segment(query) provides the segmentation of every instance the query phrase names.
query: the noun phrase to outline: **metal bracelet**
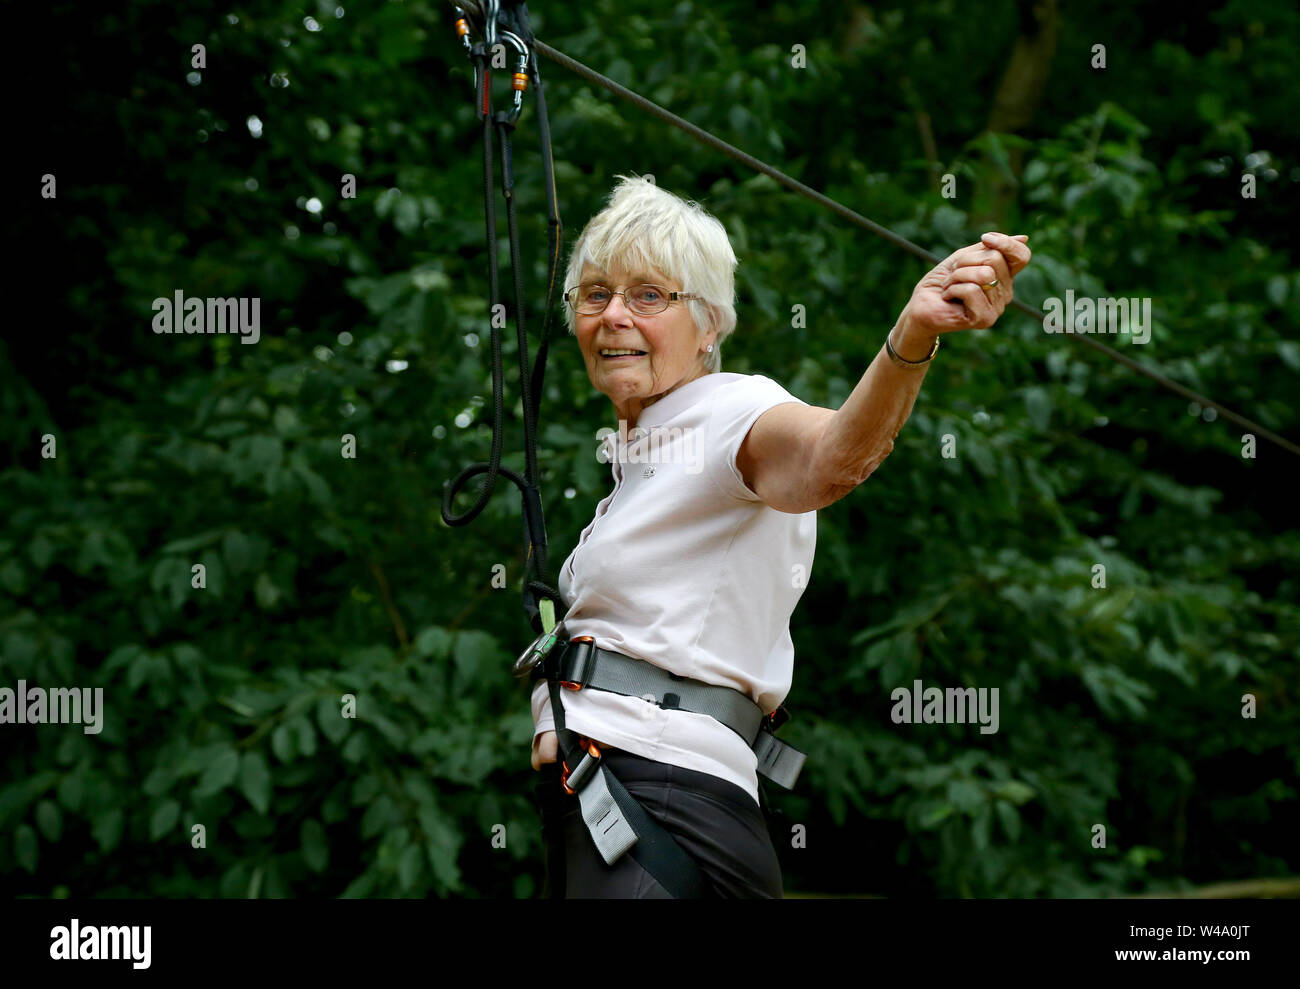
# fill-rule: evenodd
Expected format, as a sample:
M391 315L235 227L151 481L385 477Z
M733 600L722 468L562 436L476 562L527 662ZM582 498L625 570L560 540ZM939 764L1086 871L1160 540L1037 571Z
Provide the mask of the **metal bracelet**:
M923 361L907 361L897 354L890 340L892 329L886 337L886 347L891 360L900 367L909 368L923 367L932 361L939 348L940 339L936 334L934 344L928 356Z

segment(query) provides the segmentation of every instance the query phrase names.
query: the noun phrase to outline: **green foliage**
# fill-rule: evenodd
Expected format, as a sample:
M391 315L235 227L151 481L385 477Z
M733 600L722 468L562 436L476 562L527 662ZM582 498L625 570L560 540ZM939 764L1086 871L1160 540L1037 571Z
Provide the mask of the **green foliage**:
M61 193L17 222L50 281L42 327L1 341L0 682L104 689L104 730L8 725L0 792L0 878L19 894L93 896L534 896L542 880L540 832L530 803L528 694L507 672L529 635L517 597L523 572L518 497L504 484L475 524L452 531L438 514L446 482L489 451L491 412L480 132L448 5L427 0L354 9L275 7L256 13L139 3L85 35L61 30L85 15L56 3L48 37L70 37L64 114L84 123L85 147L56 161ZM821 515L815 576L792 623L797 662L787 737L811 757L795 793L772 793L787 888L955 896L1097 896L1296 871L1300 726L1295 699L1300 548L1282 452L1261 439L1258 460L1243 460L1238 426L1197 415L1151 381L1010 313L994 330L947 339L891 457L866 484ZM992 229L1030 233L1035 262L1015 287L1030 304L1065 291L1154 299L1152 343L1105 342L1293 438L1299 279L1287 239L1297 207L1279 191L1297 168L1289 82L1300 25L1288 4L1227 4L1146 48L1131 12L1069 11L1040 109L1023 134L991 134L984 125L1017 30L1016 4L988 8L989 31L949 31L961 9L951 2L844 8L683 3L671 8L599 0L582 8L533 4L542 39L942 255ZM808 402L838 409L872 359L922 270L907 256L548 63L543 64L568 244L623 172L639 171L720 216L739 254L740 327L724 353L724 370L768 373ZM554 571L610 485L593 437L611 416L559 324L543 400L540 458ZM174 293L261 298L261 341L153 334L151 301ZM541 330L545 198L531 95L514 145L531 335ZM892 724L889 691L913 683L999 688L1002 727ZM517 343L505 337L507 450L521 441ZM1111 38L1106 71L1092 70L1083 37ZM209 66L190 84L190 45L202 42ZM929 162L918 126L931 119L940 161ZM808 849L788 848L791 822L808 827ZM954 174L959 195L945 200L931 182ZM1242 173L1257 174L1258 199L1240 196ZM807 69L790 67L793 43L807 45ZM1015 193L991 220L999 182ZM510 589L493 589L493 565L505 565ZM57 458L39 456L43 435L57 437Z

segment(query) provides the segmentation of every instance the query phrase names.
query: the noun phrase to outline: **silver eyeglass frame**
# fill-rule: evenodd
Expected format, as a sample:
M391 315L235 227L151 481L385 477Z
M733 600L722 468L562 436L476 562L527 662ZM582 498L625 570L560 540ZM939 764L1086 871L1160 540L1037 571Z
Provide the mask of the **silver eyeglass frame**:
M644 286L648 286L658 289L667 296L663 309L650 313L642 313L631 304L627 297L627 292L616 292L601 285L609 291L610 297L599 311L590 313L583 313L578 310L571 294L584 286L580 285L567 289L563 295L564 300L578 315L601 315L615 295L623 297L625 307L637 315L658 315L667 310L672 302L701 299L700 294L671 291L653 283L639 283L629 287L627 291Z

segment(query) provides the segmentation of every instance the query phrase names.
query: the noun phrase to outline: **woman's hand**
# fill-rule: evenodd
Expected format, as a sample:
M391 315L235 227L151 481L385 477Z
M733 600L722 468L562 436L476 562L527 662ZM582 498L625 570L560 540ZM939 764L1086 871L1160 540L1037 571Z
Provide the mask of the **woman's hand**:
M980 243L960 249L949 256L919 281L899 321L906 327L906 333L920 339L954 331L992 327L1013 297L1013 278L1028 265L1031 256L1026 235L1009 236L999 233L985 233ZM996 280L997 284L991 288L983 288Z
M535 738L532 753L532 768L537 771L542 764L556 762L558 757L558 743L556 731L546 731Z

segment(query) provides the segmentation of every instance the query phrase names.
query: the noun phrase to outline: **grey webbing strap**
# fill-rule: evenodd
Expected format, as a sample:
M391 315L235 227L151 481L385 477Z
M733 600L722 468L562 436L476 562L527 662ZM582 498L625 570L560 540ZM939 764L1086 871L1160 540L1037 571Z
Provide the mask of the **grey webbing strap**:
M754 745L762 719L762 711L751 699L733 688L709 684L672 674L656 665L592 646L582 648L580 643L566 651L561 663L561 679L620 694L642 697L652 693L661 706L711 716L735 732L750 746ZM663 703L670 695L676 699L674 704Z
M611 866L625 854L629 855L674 898L699 898L711 896L711 888L700 868L664 827L653 819L598 756L593 758L589 751L568 776L569 787L577 791L585 827L606 864Z
M568 785L578 793L584 822L597 848L607 865L612 865L638 841L638 836L626 818L610 790L605 769L598 759L594 759L587 753L569 776Z
M652 695L661 707L709 715L738 734L756 754L757 772L786 789L792 789L807 757L762 728L763 716L760 707L739 690L675 675L651 663L595 647L593 643L570 640L559 658L559 679L592 688L629 696L646 697Z
M757 771L786 789L792 789L806 758L804 754L766 731L760 731L758 739L753 747L758 760Z

